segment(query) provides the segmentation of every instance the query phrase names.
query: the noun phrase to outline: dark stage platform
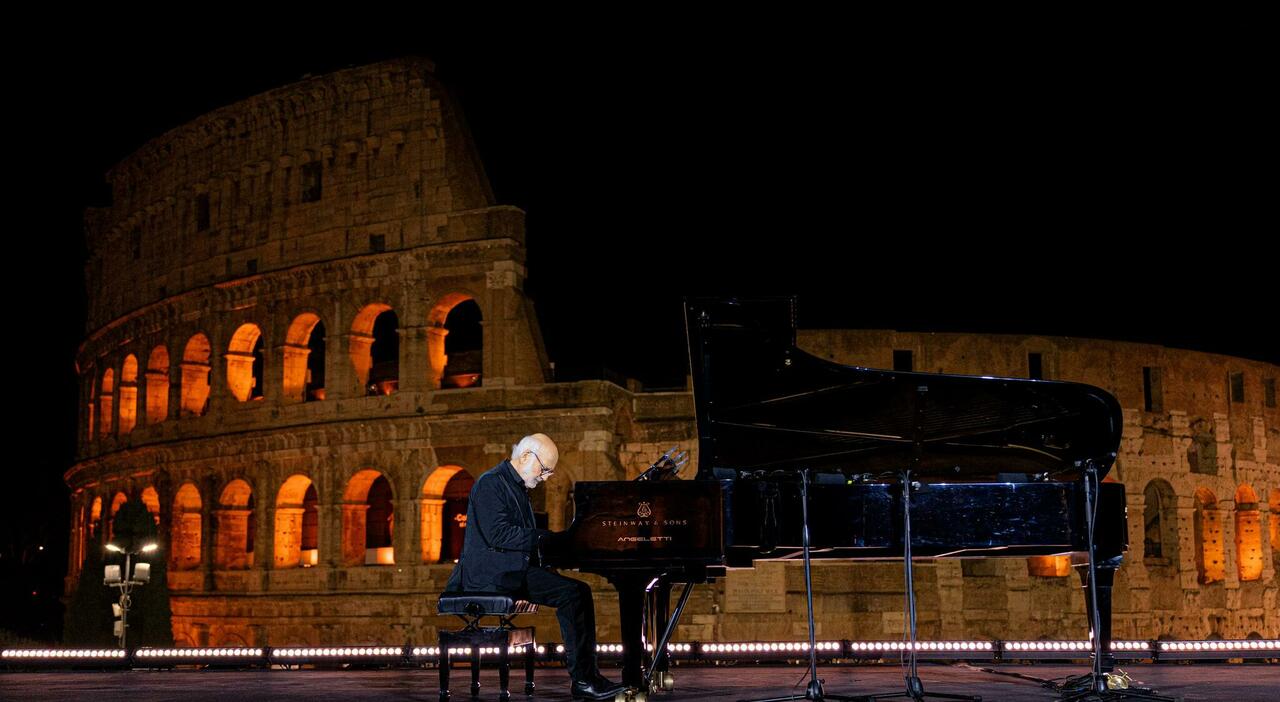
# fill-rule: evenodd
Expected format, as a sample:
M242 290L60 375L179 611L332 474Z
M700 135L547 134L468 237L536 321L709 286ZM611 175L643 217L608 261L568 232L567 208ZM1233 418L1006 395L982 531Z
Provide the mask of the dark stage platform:
M437 701L437 672L428 668L342 671L323 670L159 671L0 673L0 699L29 701L78 700L180 701L227 700L246 702L261 700L400 700ZM1195 663L1122 666L1135 679L1154 686L1163 693L1183 697L1186 701L1272 702L1280 698L1280 665ZM736 700L802 692L804 668L785 666L730 665L726 666L688 666L675 669L676 690L651 697L658 702ZM1057 696L1034 681L1008 675L993 674L971 666L923 665L920 672L928 691L979 694L988 702L1052 700ZM903 675L897 666L830 666L821 671L829 694L862 694L901 688ZM531 698L514 692L513 702L528 700L569 701L566 671L558 667L537 670L538 693ZM1003 665L989 667L1000 672L1053 680L1086 671L1084 667L1069 665ZM498 696L496 671L483 670L481 700L493 702ZM469 674L463 669L456 672L453 702L467 702ZM605 673L616 679L616 670Z

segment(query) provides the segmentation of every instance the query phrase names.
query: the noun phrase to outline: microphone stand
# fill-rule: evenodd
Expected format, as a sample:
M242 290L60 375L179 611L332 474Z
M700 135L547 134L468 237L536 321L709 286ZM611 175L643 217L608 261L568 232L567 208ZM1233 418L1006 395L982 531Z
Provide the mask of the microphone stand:
M981 702L981 696L974 696L926 692L918 675L917 632L917 617L913 570L910 508L912 490L919 487L918 483L913 484L911 477L911 469L902 469L900 476L901 481L903 510L904 576L907 595L907 612L909 641L908 650L908 672L904 679L906 687L903 691L880 693L858 698L859 702L904 697L917 702L922 702L926 697L974 702Z
M804 572L807 601L809 644L809 681L803 694L799 694L755 700L742 700L738 702L783 702L791 700L810 700L814 701L833 700L856 702L865 698L834 695L827 694L823 687L823 680L817 677L817 664L815 624L811 570L810 537L808 507L809 468L799 469L802 512L802 537Z

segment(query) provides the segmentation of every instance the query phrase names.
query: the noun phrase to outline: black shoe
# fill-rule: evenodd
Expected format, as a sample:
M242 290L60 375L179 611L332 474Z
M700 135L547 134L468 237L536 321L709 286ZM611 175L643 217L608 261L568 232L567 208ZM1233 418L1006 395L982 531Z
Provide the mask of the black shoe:
M573 681L571 688L571 694L574 699L606 700L611 699L628 688L624 685L611 682L597 674L590 680Z

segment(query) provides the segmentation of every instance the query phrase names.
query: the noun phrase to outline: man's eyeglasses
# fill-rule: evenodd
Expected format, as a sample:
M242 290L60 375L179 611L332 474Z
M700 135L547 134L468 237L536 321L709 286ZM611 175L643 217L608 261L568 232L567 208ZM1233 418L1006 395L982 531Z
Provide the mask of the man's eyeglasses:
M541 471L538 477L543 478L550 475L554 473L554 469L549 469L541 462L540 458L537 453L533 451L528 452L534 455L540 467Z

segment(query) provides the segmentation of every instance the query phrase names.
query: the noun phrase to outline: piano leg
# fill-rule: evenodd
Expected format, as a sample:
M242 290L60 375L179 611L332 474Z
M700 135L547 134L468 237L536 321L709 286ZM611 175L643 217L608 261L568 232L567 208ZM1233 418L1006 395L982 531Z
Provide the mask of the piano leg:
M1097 565L1097 586L1098 618L1100 631L1095 633L1101 641L1103 653L1101 666L1102 672L1112 672L1115 667L1115 658L1111 651L1112 619L1112 592L1115 572L1121 564L1122 556L1101 559ZM1080 577L1085 596L1087 620L1091 623L1095 620L1089 588L1089 569L1087 563L1078 567L1078 573Z
M622 684L637 689L642 688L644 680L643 661L645 653L642 642L645 624L644 617L644 603L647 585L653 580L652 576L637 576L620 575L609 578L617 591L619 599L620 631L623 649L622 660Z
M655 647L660 643L669 619L669 604L671 588L671 583L664 575L651 591L654 602L651 608L654 630L653 642ZM653 656L656 663L653 677L661 683L669 669L669 656L659 656L659 651L655 650Z

